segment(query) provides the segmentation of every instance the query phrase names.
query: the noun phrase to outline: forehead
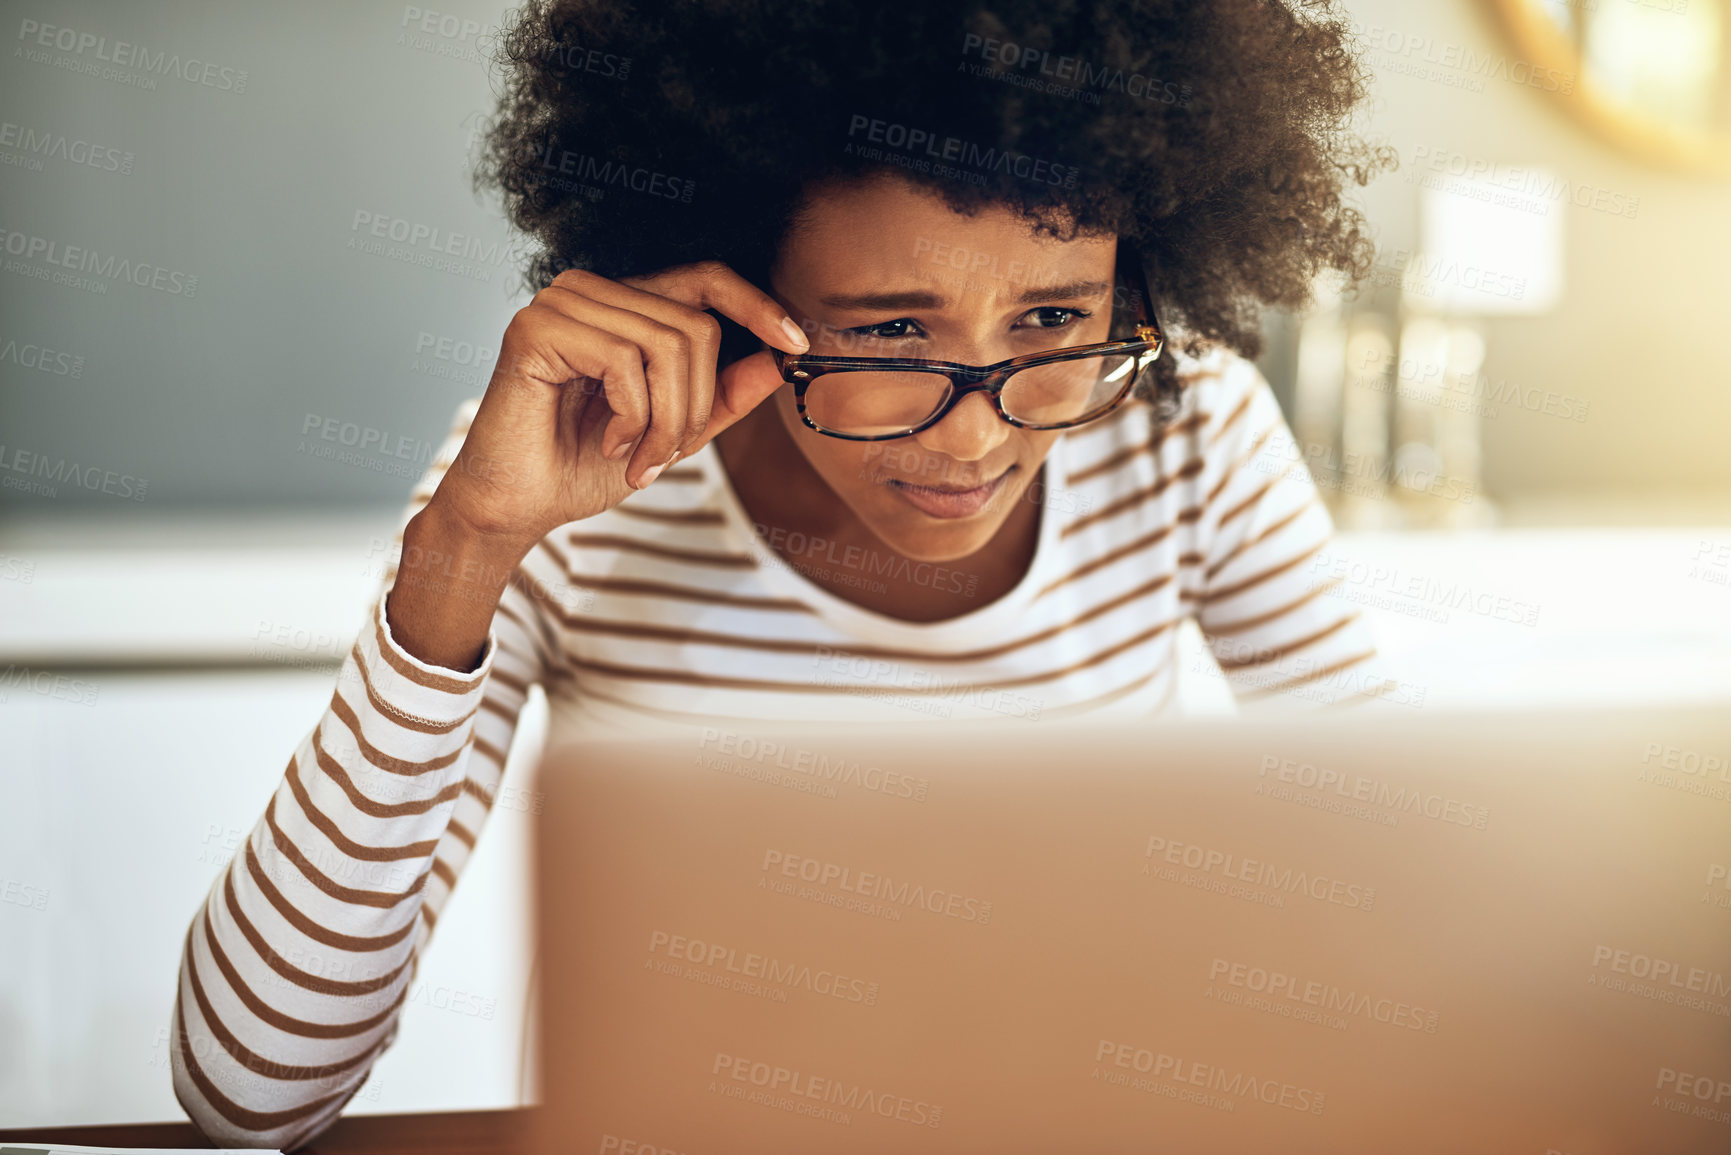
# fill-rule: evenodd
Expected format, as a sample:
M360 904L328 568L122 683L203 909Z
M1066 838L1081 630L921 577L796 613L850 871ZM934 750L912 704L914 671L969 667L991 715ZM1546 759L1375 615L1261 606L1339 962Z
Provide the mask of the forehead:
M777 279L787 285L842 290L918 285L963 296L1009 297L1022 295L1029 287L1087 280L1110 281L1116 249L1115 237L1094 235L1062 240L1035 231L1031 222L1006 206L990 205L966 215L951 209L937 192L898 179L889 178L825 187L811 196L801 222L778 253Z

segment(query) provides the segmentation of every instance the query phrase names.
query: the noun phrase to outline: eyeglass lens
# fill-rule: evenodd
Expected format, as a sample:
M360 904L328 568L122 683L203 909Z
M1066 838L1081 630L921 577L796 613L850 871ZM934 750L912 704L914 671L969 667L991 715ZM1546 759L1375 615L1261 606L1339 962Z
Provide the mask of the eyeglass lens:
M940 373L914 370L851 370L823 374L813 379L805 393L806 414L822 429L854 436L878 436L892 434L924 423L948 403L952 388L948 377ZM999 397L1004 411L1016 420L1037 425L1079 422L1112 405L1136 367L1137 354L1114 353L1035 366L1017 371L1007 381Z

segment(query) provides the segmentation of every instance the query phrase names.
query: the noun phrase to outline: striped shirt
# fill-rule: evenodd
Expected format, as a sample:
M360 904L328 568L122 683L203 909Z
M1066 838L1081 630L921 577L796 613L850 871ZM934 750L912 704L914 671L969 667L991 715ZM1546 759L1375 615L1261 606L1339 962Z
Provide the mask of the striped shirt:
M418 961L497 796L519 714L534 683L545 689L556 734L777 719L907 722L999 717L1012 725L1085 713L1175 715L1175 628L1194 617L1219 668L1185 676L1224 676L1243 710L1292 710L1389 700L1402 687L1376 671L1369 629L1318 566L1333 528L1269 387L1249 362L1224 352L1184 364L1187 383L1177 415L1161 425L1141 402L1057 439L1029 496L1041 504L1037 544L1027 574L1004 596L949 620L917 624L874 613L818 587L812 576L845 586L908 579L966 595L966 562L934 566L871 551L789 539L751 522L711 445L606 513L553 531L521 563L499 604L479 669L466 673L426 665L395 643L383 610L389 571L322 716L291 756L279 789L187 931L171 1033L174 1089L194 1121L218 1144L294 1147L330 1124L391 1040ZM467 402L402 519L423 507L459 448L479 401Z

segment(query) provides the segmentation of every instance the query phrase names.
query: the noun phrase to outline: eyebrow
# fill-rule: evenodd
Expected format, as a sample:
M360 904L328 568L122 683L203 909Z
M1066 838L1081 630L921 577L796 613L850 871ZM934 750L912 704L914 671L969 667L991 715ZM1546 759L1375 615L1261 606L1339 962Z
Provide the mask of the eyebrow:
M831 308L866 310L935 309L945 305L944 297L926 290L905 290L856 294L839 294L822 297L820 303ZM1103 281L1079 281L1062 284L1029 288L1016 299L1017 303L1030 304L1062 300L1086 299L1103 295L1111 290L1111 284Z

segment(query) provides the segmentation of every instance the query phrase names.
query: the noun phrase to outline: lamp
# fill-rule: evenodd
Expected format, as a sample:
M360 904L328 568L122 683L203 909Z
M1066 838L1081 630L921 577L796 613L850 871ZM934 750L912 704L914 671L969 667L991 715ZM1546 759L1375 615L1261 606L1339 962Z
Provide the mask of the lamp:
M1484 322L1490 318L1540 315L1556 308L1563 296L1563 208L1568 181L1541 168L1466 163L1460 175L1449 174L1446 165L1422 179L1419 198L1420 244L1405 262L1400 289L1401 312L1390 428L1392 451L1391 486L1421 507L1427 504L1419 494L1448 497L1447 505L1430 504L1445 524L1482 524L1494 520L1494 512L1482 498L1481 421L1492 384L1482 371L1488 342Z

